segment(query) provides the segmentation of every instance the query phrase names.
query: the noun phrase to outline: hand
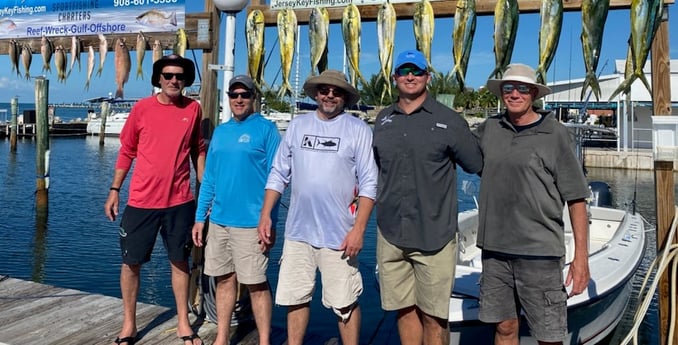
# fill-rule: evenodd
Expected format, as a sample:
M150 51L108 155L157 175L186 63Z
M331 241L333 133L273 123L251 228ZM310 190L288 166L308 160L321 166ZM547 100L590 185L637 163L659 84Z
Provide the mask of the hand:
M574 260L571 263L567 275L565 283L566 287L572 285L572 289L570 293L569 292L569 297L581 294L587 287L590 279L590 275L588 263L588 258L586 257L579 258L575 256Z
M201 247L204 245L203 241L203 237L204 223L195 223L192 229L192 238L193 242L196 247Z
M117 216L119 212L119 191L111 190L105 203L104 207L104 211L107 218L112 221L115 221Z
M258 236L261 247L262 252L266 252L272 248L275 242L275 229L272 229L272 222L270 216L261 216L259 222L257 229L258 233Z
M363 232L358 231L353 228L347 235L341 245L339 250L343 250L345 255L349 257L357 257L363 246Z

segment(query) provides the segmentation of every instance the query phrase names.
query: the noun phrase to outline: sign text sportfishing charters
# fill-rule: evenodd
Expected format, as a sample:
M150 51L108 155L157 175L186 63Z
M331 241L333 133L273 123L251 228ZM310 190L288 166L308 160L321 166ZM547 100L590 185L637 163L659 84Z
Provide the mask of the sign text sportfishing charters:
M270 9L274 10L287 9L298 9L318 7L339 7L349 5L354 1L350 0L276 0L271 0Z

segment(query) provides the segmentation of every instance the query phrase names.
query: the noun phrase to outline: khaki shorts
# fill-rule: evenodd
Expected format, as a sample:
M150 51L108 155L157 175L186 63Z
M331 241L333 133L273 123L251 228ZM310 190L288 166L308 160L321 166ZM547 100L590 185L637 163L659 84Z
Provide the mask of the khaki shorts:
M268 253L263 253L260 246L256 228L245 228L225 227L213 223L209 223L204 256L205 256L204 274L211 276L221 276L236 272L238 281L243 284L259 284L267 281L266 272L268 265Z
M387 311L403 309L415 305L426 314L442 319L447 320L449 316L449 303L454 281L457 252L456 240L452 240L441 249L434 252L424 252L411 249L401 248L390 243L378 231L377 238L377 261L379 269L379 283L382 308Z
M315 285L316 270L320 270L322 289L322 303L326 308L341 309L352 305L357 301L363 290L362 278L359 271L359 262L357 258L344 257L344 252L327 248L317 248L303 242L285 240L284 243L275 301L277 305L287 306L307 303L311 300Z

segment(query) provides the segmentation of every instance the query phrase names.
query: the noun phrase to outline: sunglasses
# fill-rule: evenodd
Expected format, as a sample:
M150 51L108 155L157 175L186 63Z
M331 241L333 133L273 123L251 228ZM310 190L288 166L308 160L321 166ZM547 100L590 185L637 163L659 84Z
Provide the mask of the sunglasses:
M529 94L531 91L531 87L527 85L523 84L503 84L502 87L502 93L505 94L509 94L516 90L521 94Z
M319 87L317 91L322 95L325 96L329 95L330 91L336 97L342 97L346 94L345 93L342 89L326 87Z
M175 73L163 72L161 74L165 80L169 81L173 79L175 76L178 81L184 81L185 79L185 74L183 73Z
M243 98L244 99L249 99L252 97L252 93L248 91L242 92L230 92L230 90L227 94L230 99L236 99L239 97Z
M396 68L395 74L399 76L406 76L411 73L414 76L421 76L425 75L428 71L415 67L402 67L397 69Z

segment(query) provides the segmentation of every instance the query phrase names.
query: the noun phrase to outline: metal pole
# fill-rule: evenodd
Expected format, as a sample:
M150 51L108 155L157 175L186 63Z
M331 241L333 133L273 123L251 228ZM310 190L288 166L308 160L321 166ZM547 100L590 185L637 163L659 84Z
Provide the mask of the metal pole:
M235 35L235 29L236 12L226 12L225 44L224 53L224 75L222 93L221 106L222 110L220 119L222 123L230 120L232 116L231 110L228 101L228 84L234 75Z

